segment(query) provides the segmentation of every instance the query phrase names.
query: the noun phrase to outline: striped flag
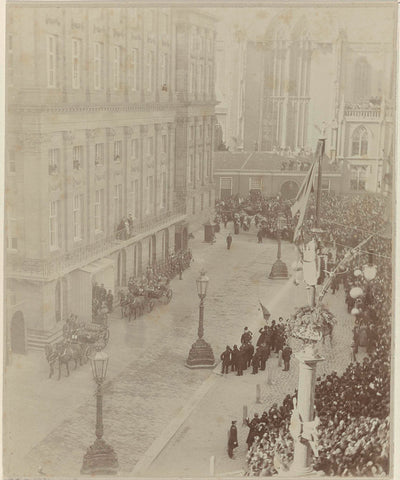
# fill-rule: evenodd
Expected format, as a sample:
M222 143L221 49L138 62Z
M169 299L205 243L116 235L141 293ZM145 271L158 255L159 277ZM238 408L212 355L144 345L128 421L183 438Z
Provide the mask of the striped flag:
M264 319L267 320L268 320L271 314L270 313L266 307L259 301L263 314Z
M291 208L291 212L293 217L300 211L300 215L296 227L293 238L293 242L295 242L299 236L300 232L304 219L308 201L310 194L313 190L313 185L314 179L317 169L317 159L315 159L300 188L293 205Z

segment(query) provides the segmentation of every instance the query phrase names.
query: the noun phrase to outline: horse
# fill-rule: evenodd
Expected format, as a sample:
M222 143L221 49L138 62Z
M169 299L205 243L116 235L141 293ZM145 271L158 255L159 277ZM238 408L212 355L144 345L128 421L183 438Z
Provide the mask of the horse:
M78 360L81 366L84 360L84 352L82 346L79 344L73 344L61 342L56 344L56 350L58 355L59 365L59 371L58 380L60 380L61 374L61 368L63 363L66 367L67 375L68 377L70 373L69 370L69 362L74 359L76 369L78 365Z
M46 359L49 364L50 368L49 377L47 378L51 378L54 373L54 366L58 358L58 354L51 344L46 344L45 347L45 353Z

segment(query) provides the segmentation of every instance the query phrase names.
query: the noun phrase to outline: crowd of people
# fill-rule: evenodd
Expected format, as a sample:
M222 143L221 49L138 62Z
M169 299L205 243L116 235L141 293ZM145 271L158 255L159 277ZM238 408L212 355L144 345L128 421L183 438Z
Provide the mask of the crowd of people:
M244 371L248 368L252 367L252 374L256 374L260 371L265 371L266 367L266 363L272 352L278 354L281 350L285 364L284 370L289 370L290 355L287 344L287 331L288 319L285 323L281 316L278 321L272 320L271 325L267 325L259 330L259 336L255 346L253 343L253 334L246 326L240 340L240 348L235 344L232 349L229 344L219 357L222 361L222 374L229 374L229 368L231 372L236 372L237 376L242 376Z
M336 278L334 292L343 285L347 299L353 286L361 286L363 294L356 303L358 313L355 320L354 341L358 342L360 329L365 327L367 334L367 355L361 363L355 358L341 376L335 372L317 379L315 397L315 407L319 419L317 453L313 459L313 469L326 475L357 476L381 476L389 473L389 440L391 332L391 241L381 234L385 219L384 213L385 207L384 198L371 195L344 197L328 195L323 197L321 227L329 233L325 242L335 244L336 263L364 239L375 233L366 247L351 259ZM293 453L293 440L290 430L291 408L281 409L279 426L259 431L253 429L251 445L247 455L248 475L265 476L276 474L279 468L285 468L290 464ZM367 281L362 275L354 276L355 271L368 263L371 250L378 272L374 279ZM312 224L313 209L309 208L308 223Z
M233 222L234 234L240 233L240 227L244 231L249 231L251 224L254 224L257 230L257 237L260 244L263 238L276 238L278 229L278 223L279 217L283 217L284 219L280 226L280 234L282 239L288 240L292 240L295 226L290 211L290 201L285 201L278 197L263 197L259 191L252 191L248 197L242 198L237 195L228 197L216 202L216 214L214 219L214 223L219 226L222 222L226 228L229 222Z
M92 287L92 319L103 319L107 314L112 312L113 308L114 298L111 290L107 291L103 284L99 285L96 281Z

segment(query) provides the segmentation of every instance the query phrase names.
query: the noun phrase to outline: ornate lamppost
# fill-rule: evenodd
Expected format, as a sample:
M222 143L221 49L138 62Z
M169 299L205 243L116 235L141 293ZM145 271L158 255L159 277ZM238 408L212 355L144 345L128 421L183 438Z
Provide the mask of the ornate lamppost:
M277 239L278 245L277 254L277 258L272 267L269 277L271 279L288 279L288 269L285 263L281 259L281 232L287 220L285 216L280 209L278 214L277 227Z
M203 322L204 324L204 300L206 296L209 279L205 274L205 270L202 270L199 277L196 281L197 289L200 300L199 311L199 315L198 338L194 344L192 344L185 366L189 368L215 368L215 361L213 352L211 346L203 339L204 331Z
M102 402L103 398L102 385L106 377L109 356L104 352L98 350L95 355L90 358L90 361L92 369L93 377L97 385L96 394L96 440L88 449L84 456L81 470L81 474L98 475L113 475L117 473L119 466L117 456L112 447L103 440L103 423Z

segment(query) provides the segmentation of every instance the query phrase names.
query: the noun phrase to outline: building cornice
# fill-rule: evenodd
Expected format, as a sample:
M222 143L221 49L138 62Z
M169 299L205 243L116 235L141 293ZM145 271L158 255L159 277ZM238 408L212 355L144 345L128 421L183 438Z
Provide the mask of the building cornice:
M308 173L305 171L301 172L296 170L290 171L276 171L254 170L250 171L236 170L220 170L214 169L214 175L229 175L252 176L294 176L305 177ZM343 173L337 172L324 172L321 174L325 177L341 177Z
M137 112L174 111L179 108L187 108L191 106L200 107L209 106L214 107L216 103L207 101L197 101L195 102L158 103L144 103L115 105L106 105L102 104L98 105L86 105L82 104L76 105L57 104L57 105L30 105L8 104L8 112L23 113L73 113L120 112Z

